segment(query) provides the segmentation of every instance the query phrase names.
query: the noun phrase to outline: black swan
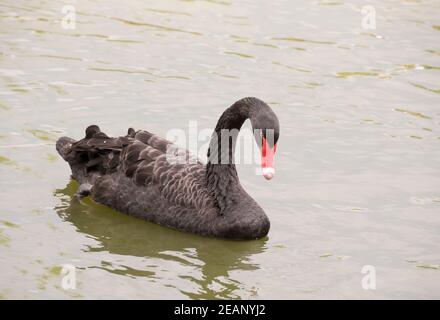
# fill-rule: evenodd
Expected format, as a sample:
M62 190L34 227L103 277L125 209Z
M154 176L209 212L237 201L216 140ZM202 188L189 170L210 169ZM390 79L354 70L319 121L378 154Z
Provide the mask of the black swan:
M130 215L184 231L210 236L235 239L256 239L266 236L270 227L270 222L263 210L246 192L240 184L234 161L234 150L238 132L246 119L250 119L256 140L261 149L262 173L267 180L274 176L273 159L279 135L279 123L275 114L267 104L256 98L245 98L236 102L223 113L217 123L208 150L208 161L206 165L198 160L185 163L169 161L169 150L180 150L169 141L146 131L130 129L125 137L112 138L101 132L98 126L92 125L87 128L85 138L78 141L68 137L61 137L56 144L57 151L70 165L73 178L81 184L76 195L80 197L89 195L98 202ZM228 137L227 149L222 140L224 130L232 133ZM185 159L189 160L189 154L186 150Z

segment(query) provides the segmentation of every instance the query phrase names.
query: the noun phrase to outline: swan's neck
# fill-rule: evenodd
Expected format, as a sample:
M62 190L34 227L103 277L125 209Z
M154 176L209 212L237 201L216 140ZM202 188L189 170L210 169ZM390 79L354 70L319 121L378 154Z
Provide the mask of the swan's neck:
M214 197L221 212L225 210L230 203L230 195L233 191L235 186L239 185L239 180L234 161L235 146L238 134L243 124L248 118L252 118L255 114L257 110L259 100L252 98L245 98L236 102L232 106L225 110L218 121L211 139L207 155L208 159L206 174L207 185L208 189Z

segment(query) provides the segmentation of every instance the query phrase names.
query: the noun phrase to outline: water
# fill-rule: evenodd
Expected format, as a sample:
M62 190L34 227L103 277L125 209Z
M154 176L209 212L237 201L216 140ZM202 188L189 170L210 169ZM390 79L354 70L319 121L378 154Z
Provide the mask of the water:
M440 3L436 1L368 1L376 10L376 29L362 29L361 4L357 1L136 1L65 1L76 8L76 29L62 29L62 2L3 0L0 4L0 177L0 298L253 298L440 298L440 80ZM281 120L281 136L276 157L277 176L269 182L254 174L255 166L239 166L241 182L271 218L272 227L267 239L244 242L209 239L171 230L117 213L88 199L81 203L70 201L78 184L70 181L68 165L58 157L53 144L59 136L83 137L85 126L96 122L109 135L122 135L130 125L166 136L169 129L188 129L189 123L196 120L199 128L213 128L223 109L244 96L257 96L270 104ZM62 289L62 266L67 263L76 267L76 290ZM364 290L361 284L365 264L376 269L376 290Z

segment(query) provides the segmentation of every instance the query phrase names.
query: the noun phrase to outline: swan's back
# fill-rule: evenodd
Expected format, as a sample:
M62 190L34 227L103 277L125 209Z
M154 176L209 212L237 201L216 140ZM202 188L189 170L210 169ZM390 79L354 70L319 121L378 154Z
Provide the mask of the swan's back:
M112 138L101 132L97 126L89 126L86 131L86 138L75 142L62 137L57 144L57 148L64 159L68 162L72 169L73 177L83 184L93 186L90 192L98 199L108 202L114 202L114 196L109 191L114 189L116 183L120 193L125 187L121 182L121 177L127 184L133 185L140 189L145 190L153 189L159 191L160 201L171 206L183 207L198 211L204 211L214 207L214 203L206 188L205 179L205 166L198 160L194 161L188 151L182 150L167 140L147 131L135 131L130 128L127 136ZM180 158L171 158L177 154L180 154Z

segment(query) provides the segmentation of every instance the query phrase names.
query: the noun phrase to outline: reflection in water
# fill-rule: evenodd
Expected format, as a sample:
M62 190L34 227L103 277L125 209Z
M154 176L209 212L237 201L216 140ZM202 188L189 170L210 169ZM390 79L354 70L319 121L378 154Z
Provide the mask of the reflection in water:
M203 276L199 279L188 275L179 275L183 279L190 280L197 289L189 292L187 288L177 288L184 294L190 298L196 299L217 298L240 298L240 291L244 288L243 284L228 277L231 270L257 270L259 266L250 261L250 257L265 250L266 239L254 241L234 241L209 238L184 233L124 215L105 206L95 203L89 199L79 202L73 196L78 186L72 179L66 187L55 191L55 195L61 200L61 204L54 209L64 221L72 223L80 232L91 236L99 242L99 247L88 247L87 252L107 252L111 254L125 255L165 260L179 263L201 272ZM134 277L141 277L156 278L159 276L152 270L139 270L126 266L115 270L111 263L102 260L101 265L93 268L99 268L115 274Z

